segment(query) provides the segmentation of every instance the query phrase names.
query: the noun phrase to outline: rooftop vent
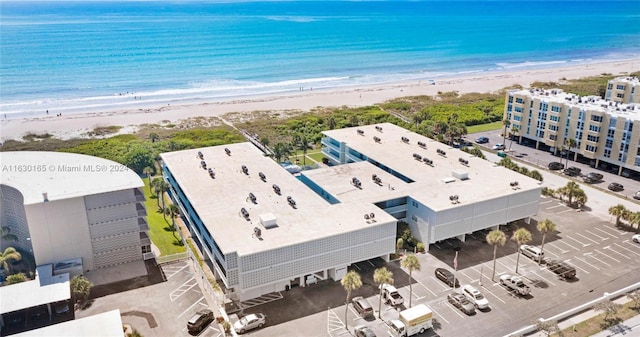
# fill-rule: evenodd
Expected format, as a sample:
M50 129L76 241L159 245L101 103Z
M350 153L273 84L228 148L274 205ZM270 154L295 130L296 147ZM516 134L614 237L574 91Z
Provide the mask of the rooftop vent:
M446 152L440 149L437 149L437 153L442 156L445 157L446 157Z
M259 239L261 239L261 229L258 227L254 227L253 231L253 233L254 231L253 236Z
M241 170L242 168L242 172L246 175L248 175L248 169L246 165L242 165Z
M201 160L200 165L202 168L206 170L207 169L207 165L205 161L203 160Z
M278 226L277 222L277 218L271 213L265 213L259 215L260 222L263 226L264 228L268 229L273 228Z
M518 181L513 181L515 182L510 182L510 184L511 188L515 190L519 189L518 185L519 187L519 185Z
M244 208L241 208L240 212L243 217L248 220L249 219L249 215L248 211Z
M414 159L419 161L422 160L422 156L416 153L413 153L413 157Z
M203 158L203 153L200 151L198 151L197 154L198 158L202 160Z
M287 196L287 201L291 207L296 208L296 203L294 199L291 196Z
M370 214L365 213L364 215L364 219L367 220L368 223L373 222L375 222L374 217L375 219L375 214L373 213L368 213Z
M231 151L227 148L225 148L225 152L229 157L231 155Z
M375 136L374 135L373 139L375 142L380 143L381 141L381 139L379 137Z
M459 162L463 165L467 166L469 165L469 161L463 158L459 158Z
M452 172L452 176L460 180L465 180L469 179L468 177L469 173L463 170L453 170Z
M360 129L357 129L358 136L359 135L364 135L364 131Z
M450 198L449 199L452 203L453 204L457 204L459 203L459 199L458 195L452 195L448 197Z
M249 193L248 199L253 203L255 204L257 203L257 199L255 195L253 193Z
M375 126L375 129L380 132L382 132L382 127L380 126Z
M429 159L426 157L425 156L422 160L424 163L430 166L433 166L433 161Z
M215 179L215 173L212 168L209 168L208 171L209 174L212 179Z
M353 177L351 181L351 184L357 188L361 188L361 182L357 177Z
M379 185L382 185L382 181L380 177L379 177L375 174L372 175L372 180L375 181L373 182Z
M409 139L406 137L401 137L402 142L407 143L409 143Z
M47 192L43 192L42 195L43 196L43 200L44 202L48 202L49 201L48 197L48 193Z
M426 148L426 144L423 142L419 141L417 142L418 146L419 146L423 148Z
M272 187L275 193L279 195L281 194L281 190L278 185L274 184L273 183Z
M264 173L260 172L259 171L259 176L262 181L266 182L266 177Z

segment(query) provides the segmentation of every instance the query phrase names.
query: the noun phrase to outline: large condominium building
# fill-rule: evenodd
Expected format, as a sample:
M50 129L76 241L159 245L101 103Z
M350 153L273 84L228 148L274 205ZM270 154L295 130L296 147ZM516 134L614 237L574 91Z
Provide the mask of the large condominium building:
M640 105L619 103L605 100L597 96L581 97L577 95L566 93L559 89L544 90L539 89L509 91L506 98L504 118L511 122L511 135L519 138L519 141L534 143L536 147L556 153L563 150L573 153L575 160L585 161L596 167L617 171L618 174L633 175L640 174L640 115ZM571 139L575 146L570 147Z
M326 279L340 280L352 263L378 257L386 259L395 249L396 219L369 203L353 203L331 204L307 187L303 183L248 142L161 154L164 177L170 185L170 194L181 210L192 236L226 288L228 297L242 301L297 286L307 286Z
M0 152L0 199L1 205L0 220L4 235L12 235L0 243L1 251L10 246L33 254L37 265L53 265L53 274L68 272L74 274L83 273L96 285L147 274L142 254L150 251L150 241L147 234L148 228L144 203L145 198L141 189L144 184L136 173L115 162L90 156L68 153L23 151L23 152Z
M622 103L640 103L640 93L637 91L640 90L640 78L636 77L618 77L609 81L608 80L607 91L606 89L605 99L615 102Z
M541 189L538 181L441 143L389 123L322 132L323 152L335 166L325 169L304 171L300 178L331 203L357 204L362 203L374 205L395 218L408 223L414 236L427 245L451 238L457 238L464 242L466 234L522 219L527 220L538 212ZM360 188L355 188L348 183L354 178L362 182Z

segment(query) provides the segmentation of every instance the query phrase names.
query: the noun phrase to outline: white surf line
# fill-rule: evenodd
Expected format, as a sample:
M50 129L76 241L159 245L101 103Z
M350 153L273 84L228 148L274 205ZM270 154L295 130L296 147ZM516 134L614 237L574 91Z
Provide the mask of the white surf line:
M608 255L603 252L596 249L594 249L594 251L607 257L610 259L611 259L619 263L621 262L621 261L614 258Z
M601 238L601 241L607 240L610 238L608 237L602 237L588 230L583 230L586 232L594 236L599 238L600 240Z
M616 245L621 248L626 250L629 251L629 252L634 254L640 256L640 254L633 251L624 247L623 246L618 244L619 243L613 243Z
M578 266L574 263L572 265L576 268L582 271L587 274L591 274L588 271ZM570 262L571 260L572 259L568 259L567 261L566 259L566 262Z
M566 245L572 248L572 249L579 250L581 250L569 244L563 240L558 240L556 241L552 242L555 243L561 243Z
M447 318L445 318L434 309L432 305L430 308L433 312L434 313L444 320L447 324L450 324L448 320L445 319Z
M605 250L603 249L608 249L608 250L621 256L627 259L632 259L628 256L620 253L621 252L617 252L617 251L612 249L611 246L607 246L601 249Z
M424 287L424 288L432 294L437 297L437 294L432 291L422 283L419 281L417 281L417 283Z
M558 214L563 214L565 213L575 211L572 209L569 209L555 213Z
M584 259L580 259L582 258L576 256L575 258L580 261L590 266L599 271L601 270L601 269L595 266L588 262Z
M565 237L568 239L570 239L577 242L583 246L584 247L588 246L591 244L589 243L590 244L585 244L577 240L570 236Z
M181 317L183 315L188 311L198 304L200 303L200 301L204 300L204 296L203 296L194 303L186 309L178 316L176 317Z
M593 252L587 252L589 253L585 253L582 255L590 257L602 263L603 264L607 265L608 267L612 267L611 266L610 264L603 261L594 256L593 257Z
M625 234L626 234L626 232L620 231L613 229L611 230L615 231L615 234L613 234L609 232L602 229L603 228L610 228L608 227L604 227L600 228L596 227L593 227L593 229L597 230L606 234L610 235L614 237L617 236L621 236Z
M578 235L596 244L600 243L596 241L579 233L575 233L573 234Z

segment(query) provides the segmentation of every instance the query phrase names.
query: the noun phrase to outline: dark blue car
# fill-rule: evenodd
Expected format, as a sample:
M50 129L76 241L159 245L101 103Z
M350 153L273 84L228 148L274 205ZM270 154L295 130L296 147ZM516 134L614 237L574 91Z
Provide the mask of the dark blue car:
M490 142L488 141L490 140L486 137L480 137L476 139L476 143L481 144Z

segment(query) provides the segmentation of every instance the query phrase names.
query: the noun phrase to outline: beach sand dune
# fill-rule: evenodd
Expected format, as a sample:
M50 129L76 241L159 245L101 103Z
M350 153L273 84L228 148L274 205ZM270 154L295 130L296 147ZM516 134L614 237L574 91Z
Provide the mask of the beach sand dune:
M461 93L476 92L491 92L517 84L527 87L535 81L550 82L599 75L605 73L617 75L629 73L640 70L640 59L588 64L566 67L485 73L437 79L435 82L425 81L416 81L392 83L370 86L296 92L286 95L262 97L258 96L239 100L174 105L154 106L113 111L80 113L58 116L44 116L40 118L30 118L2 120L0 126L0 136L2 140L17 139L28 133L42 134L46 132L60 138L68 138L79 137L98 126L109 126L114 125L126 127L122 130L133 130L138 126L144 124L153 124L169 121L177 124L179 120L202 116L206 117L221 116L231 112L309 110L318 107L335 107L344 106L355 107L371 105L404 96L435 95L439 92L457 91Z

